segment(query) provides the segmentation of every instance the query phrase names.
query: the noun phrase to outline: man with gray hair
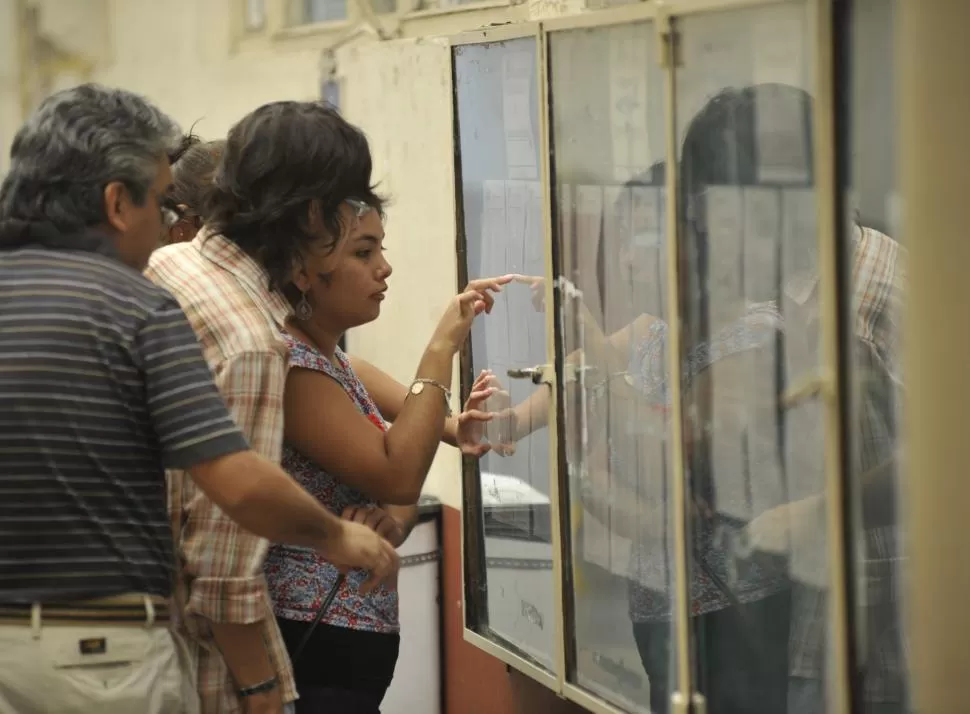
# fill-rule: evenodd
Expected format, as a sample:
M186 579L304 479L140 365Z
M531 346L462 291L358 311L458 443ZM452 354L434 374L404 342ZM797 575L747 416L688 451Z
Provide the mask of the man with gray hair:
M204 494L240 525L265 538L314 548L337 565L370 570L370 588L397 569L397 557L392 547L367 527L335 518L275 465L253 453L227 411L189 324L173 296L140 275L168 223L177 218L177 208L168 195L172 181L167 154L181 136L174 122L139 96L124 91L85 85L55 94L43 102L13 139L9 172L0 188L0 515L0 712L98 712L104 714L198 712L193 666L179 637L169 627L174 559L171 523L167 514L164 468L186 470Z

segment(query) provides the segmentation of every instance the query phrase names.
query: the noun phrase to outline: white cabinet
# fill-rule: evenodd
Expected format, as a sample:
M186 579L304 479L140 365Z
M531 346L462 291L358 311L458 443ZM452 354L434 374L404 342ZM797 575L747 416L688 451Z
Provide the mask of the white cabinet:
M441 690L440 589L440 547L437 514L431 519L419 523L399 550L402 562L398 585L400 602L401 646L394 677L381 708L383 714L441 714Z

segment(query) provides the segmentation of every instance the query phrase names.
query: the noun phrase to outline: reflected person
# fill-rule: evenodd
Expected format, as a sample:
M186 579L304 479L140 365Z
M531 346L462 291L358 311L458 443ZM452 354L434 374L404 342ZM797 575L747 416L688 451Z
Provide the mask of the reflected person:
M855 415L863 434L859 446L867 452L855 454L856 464L875 464L874 468L860 468L865 513L876 514L883 524L893 522L891 476L885 455L892 438L890 386L900 384L895 348L901 285L901 251L895 242L878 232L856 224L852 231L852 322L855 360L879 367L865 371L874 383L888 385L863 399L861 412ZM788 87L773 85L726 91L711 101L692 123L684 148L682 207L702 197L708 185L756 184L755 108L759 99L795 102L806 118L811 115L811 99L802 91ZM822 710L825 614L824 599L825 563L815 565L813 574L800 573L797 577L792 632L791 685L792 709L799 712ZM882 702L901 701L902 661L898 634L891 617L883 616L876 625L865 676L867 699ZM803 526L799 535L774 527L795 511L804 514L811 509L812 500L772 509L752 521L751 546L786 554L790 535L800 571L815 551L824 551L824 530ZM811 271L790 277L777 297L790 330L818 332L812 315L818 276ZM597 347L606 347L615 363L620 365L630 349L630 335L638 323L650 329L665 330L651 315L645 315L607 338L599 331ZM547 394L542 389L514 411L517 436L544 423ZM817 450L800 469L786 475L801 480L797 493L822 493L821 454ZM888 538L885 526L880 537L869 532L870 563L880 563L884 572L896 558L895 538ZM657 366L662 349L654 360L640 358L630 369L642 386L658 380ZM687 292L692 297L685 309L689 325L698 323L699 304L707 299L705 284ZM687 231L687 250L704 257L695 223ZM869 581L869 590L892 582L893 578L885 574ZM610 383L610 391L627 389L628 379ZM870 593L875 601L893 601L893 594ZM588 322L587 333L597 336L597 323ZM872 607L866 617L880 619ZM821 589L811 587L807 581L822 583ZM685 412L698 405L687 402Z

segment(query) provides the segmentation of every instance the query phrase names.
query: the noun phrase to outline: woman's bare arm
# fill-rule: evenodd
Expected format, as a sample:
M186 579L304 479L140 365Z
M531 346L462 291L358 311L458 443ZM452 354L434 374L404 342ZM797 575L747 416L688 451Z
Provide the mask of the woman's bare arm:
M407 397L408 391L407 387L379 368L363 359L355 356L349 357L353 369L368 392L384 418L390 422L394 422L403 408ZM441 441L452 446L457 446L457 419L453 417L446 417Z

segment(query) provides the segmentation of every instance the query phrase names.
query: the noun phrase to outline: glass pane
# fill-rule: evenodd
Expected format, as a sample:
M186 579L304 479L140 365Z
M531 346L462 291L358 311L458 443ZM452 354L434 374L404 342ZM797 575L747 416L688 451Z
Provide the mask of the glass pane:
M266 19L266 15L265 0L246 0L245 27L247 31L254 31L262 29L265 25Z
M551 115L558 222L556 239L562 295L563 399L565 449L571 505L569 516L573 575L571 592L574 614L575 669L569 679L628 712L666 711L670 698L671 614L669 592L673 575L670 506L667 494L665 401L650 385L650 377L663 374L662 343L666 282L664 215L664 79L656 60L653 25L642 23L556 33L550 36Z
M899 466L904 458L901 428L903 382L901 316L906 293L904 236L899 233L900 203L897 191L893 38L896 1L888 0L856 0L849 5L849 22L843 23L846 65L843 106L847 107L847 151L841 173L846 204L844 253L846 329L844 345L849 363L849 387L848 440L851 456L848 480L852 497L850 518L854 540L856 642L860 667L855 678L864 712L871 714L910 712L900 596L906 560L898 486Z
M539 162L536 45L533 37L505 42L457 47L454 51L460 153L461 207L469 278L515 273L543 276L545 264ZM480 460L482 500L484 512L485 582L488 623L478 623L484 635L493 637L549 669L554 669L556 617L550 522L548 433L536 424L536 432L519 441L513 453L502 456L495 450ZM548 400L548 387L534 385L531 380L510 378L509 371L533 368L551 361L546 353L545 316L533 308L533 291L527 282L506 286L489 315L475 322L471 339L474 374L490 368L504 384L509 396L499 395L485 407L496 412L512 403L523 403L532 395ZM488 438L494 442L510 442L509 428L517 427L527 434L533 428L523 420L500 419L489 425Z
M321 83L321 99L335 108L340 109L340 84L339 80L329 79Z
M294 5L298 10L298 15L295 24L309 24L345 20L347 16L347 0L295 0Z
M420 0L420 9L424 10L445 9L458 6L475 4L480 2L483 0Z
M390 14L396 12L397 6L396 0L371 0L371 6L375 13L379 15L384 14Z
M823 412L819 400L789 395L806 394L819 373L818 260L812 134L813 40L812 3L790 2L679 18L683 65L676 72L680 175L680 259L682 268L684 453L689 495L691 622L694 680L711 713L825 712L822 699L805 708L800 701L817 693L825 668L826 603L829 591L824 490Z

